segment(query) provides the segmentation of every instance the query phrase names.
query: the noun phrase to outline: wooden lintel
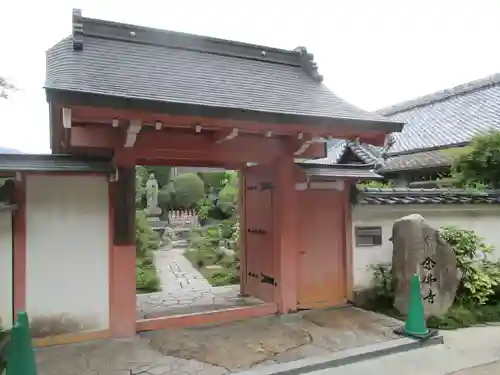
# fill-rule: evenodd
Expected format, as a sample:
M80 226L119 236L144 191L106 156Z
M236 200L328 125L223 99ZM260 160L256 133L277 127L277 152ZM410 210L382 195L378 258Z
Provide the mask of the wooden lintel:
M238 136L239 132L238 128L233 128L233 129L221 132L216 133L214 136L214 142L217 143L221 143L235 138Z
M139 133L133 147L124 148L124 132L110 127L95 127L72 127L71 147L76 148L87 148L116 150L123 149L128 150L135 155L135 158L152 159L204 160L212 162L229 161L238 163L251 162L265 162L284 154L292 155L299 147L296 140L290 144L290 139L273 137L269 138L250 136L245 134L234 139L230 142L214 143L213 138L209 135L168 131L143 131ZM322 148L311 147L303 153L302 157L307 158L324 157L324 144Z
M330 137L341 139L352 139L359 135L362 141L382 146L386 132L367 130L361 133L349 124L339 123L337 127L330 124L320 125L286 124L274 124L251 121L211 118L195 116L179 116L143 111L106 108L72 106L73 116L83 122L87 121L92 122L97 120L101 121L106 120L110 122L114 119L119 119L124 121L128 121L135 118L141 119L143 123L154 123L161 120L164 128L183 127L186 129L191 129L195 128L198 133L202 130L212 131L231 130L236 127L239 129L240 133L251 134L264 134L269 131L272 131L273 136L288 135L292 135L300 140L307 133L317 137Z
M126 137L124 145L125 148L129 148L133 147L136 141L138 135L142 127L142 125L141 120L136 119L132 119L134 120L131 120L128 127L126 131Z

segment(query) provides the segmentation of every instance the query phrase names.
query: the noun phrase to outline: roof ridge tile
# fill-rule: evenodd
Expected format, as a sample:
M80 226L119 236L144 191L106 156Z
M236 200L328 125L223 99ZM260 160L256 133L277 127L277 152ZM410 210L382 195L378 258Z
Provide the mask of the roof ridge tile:
M323 82L323 77L318 71L318 66L314 59L314 55L308 52L305 47L298 47L293 50L288 50L271 47L204 36L123 23L83 17L81 9L73 9L73 47L76 52L84 49L84 36L118 40L131 43L148 44L170 48L183 49L206 53L210 53L274 63L299 66L313 79L319 82Z
M496 85L500 83L500 72L492 75L471 81L449 88L432 93L424 95L376 110L376 113L386 116L390 116L418 107L432 104L439 101L443 101L459 95L462 95L469 92L482 89L486 87Z

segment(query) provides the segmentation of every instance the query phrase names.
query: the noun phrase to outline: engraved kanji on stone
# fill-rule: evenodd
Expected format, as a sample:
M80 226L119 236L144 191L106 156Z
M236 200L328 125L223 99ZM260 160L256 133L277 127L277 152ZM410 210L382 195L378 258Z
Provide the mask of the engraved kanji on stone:
M429 289L427 294L423 297L423 300L426 301L430 304L434 304L436 295L437 294L433 292L432 289Z
M428 284L430 288L433 284L437 282L437 278L431 273L428 273L423 277L422 282L424 284Z
M432 258L428 257L426 257L424 261L421 264L422 267L426 270L430 271L435 267L436 263Z

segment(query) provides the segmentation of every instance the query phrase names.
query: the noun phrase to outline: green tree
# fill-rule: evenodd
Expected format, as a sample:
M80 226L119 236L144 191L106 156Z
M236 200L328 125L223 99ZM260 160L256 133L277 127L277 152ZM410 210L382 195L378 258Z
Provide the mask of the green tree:
M183 209L191 208L195 206L197 202L205 196L205 190L203 181L197 174L193 173L181 174L183 175L178 176L174 182L174 187L175 191L173 196L173 200L176 208L185 208Z
M207 192L212 188L213 188L217 191L218 191L224 187L224 185L226 177L226 172L206 172L204 173L199 173L200 178L202 179L205 185L205 188Z
M145 168L149 174L153 173L154 174L160 188L167 186L171 181L171 173L172 167L168 166L145 166Z
M238 198L238 187L239 183L238 174L235 172L226 172L226 177L224 183L224 188L220 191L219 196L219 201L217 206L224 214L229 216L233 214L236 210Z
M456 155L452 167L452 175L457 185L461 187L475 187L500 188L500 131L493 131L489 133L474 138L469 146Z

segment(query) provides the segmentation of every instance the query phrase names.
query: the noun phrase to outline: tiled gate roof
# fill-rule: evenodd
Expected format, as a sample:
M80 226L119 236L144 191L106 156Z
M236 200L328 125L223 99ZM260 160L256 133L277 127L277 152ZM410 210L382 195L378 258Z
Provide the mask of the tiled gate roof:
M400 188L360 188L358 196L358 204L367 205L400 205L417 204L421 205L438 204L500 204L500 190L477 191L473 191L461 189L422 189Z

